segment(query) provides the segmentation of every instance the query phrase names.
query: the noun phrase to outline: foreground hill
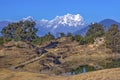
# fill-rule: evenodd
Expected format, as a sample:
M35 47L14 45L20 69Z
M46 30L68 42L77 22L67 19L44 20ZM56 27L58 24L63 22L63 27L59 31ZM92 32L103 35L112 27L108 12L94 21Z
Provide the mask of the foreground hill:
M0 69L0 80L120 80L120 68L115 68L113 69L109 69L97 71L86 73L73 76L50 76L45 74L41 74L26 72L17 72L5 69Z
M38 46L34 46L31 44L24 42L9 42L4 44L4 47L1 48L0 53L0 68L8 68L14 70L24 71L40 73L44 73L52 75L71 75L73 71L74 72L77 74L77 73L81 73L81 66L86 67L84 68L89 69L86 71L91 71L90 67L91 68L92 66L92 71L97 70L105 69L108 68L119 67L120 65L120 60L119 62L120 56L120 54L116 54L114 53L109 49L105 47L104 42L105 41L101 42L97 41L97 43L86 45L79 45L79 43L75 41L70 41L72 40L68 37L63 37L45 44L45 45ZM69 73L71 74L66 74Z

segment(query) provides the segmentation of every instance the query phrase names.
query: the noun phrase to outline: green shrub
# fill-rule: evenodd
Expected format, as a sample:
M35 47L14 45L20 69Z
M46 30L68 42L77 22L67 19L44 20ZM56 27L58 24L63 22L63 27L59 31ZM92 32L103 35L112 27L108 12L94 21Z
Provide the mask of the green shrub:
M0 37L0 44L1 46L4 42L4 41L3 37Z

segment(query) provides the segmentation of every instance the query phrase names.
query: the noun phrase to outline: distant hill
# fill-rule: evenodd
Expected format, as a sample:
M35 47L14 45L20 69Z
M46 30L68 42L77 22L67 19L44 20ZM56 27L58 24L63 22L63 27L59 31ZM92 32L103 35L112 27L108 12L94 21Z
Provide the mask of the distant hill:
M78 30L72 34L74 34L74 35L78 34L79 35L85 36L85 35L89 28L89 26L87 26L83 28Z
M114 20L110 19L105 19L99 22L99 23L103 25L106 31L107 30L108 30L111 25L113 24L117 24L119 27L120 30L120 23ZM89 26L87 26L83 28L78 30L72 34L76 35L74 34L79 34L84 36L89 28Z
M0 21L0 29L6 26L11 22L8 21Z
M105 19L99 22L99 23L103 25L104 26L106 30L113 24L117 24L119 27L120 30L120 23L114 20L110 19Z
M7 26L10 22L8 21L0 21L0 32L3 28L3 27ZM1 36L1 32L0 34Z

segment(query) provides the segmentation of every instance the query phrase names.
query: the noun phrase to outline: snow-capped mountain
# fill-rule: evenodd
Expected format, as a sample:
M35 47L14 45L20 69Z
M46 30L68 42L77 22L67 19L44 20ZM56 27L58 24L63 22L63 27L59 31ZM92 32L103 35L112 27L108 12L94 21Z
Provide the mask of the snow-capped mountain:
M71 32L71 33L79 29L83 28L85 24L83 18L80 14L72 15L74 14L67 14L63 16L57 16L53 19L51 20L47 20L43 19L39 21L37 21L37 27L39 30L38 34L39 33L41 35L43 35L43 33L46 33L50 32L54 34L56 34L62 32L66 33Z
M61 33L62 32L67 34L69 32L73 33L74 32L80 29L84 28L85 24L83 17L79 14L68 14L61 16L57 16L53 19L52 20L48 20L44 19L35 21L34 19L32 18L34 17L29 16L25 18L20 19L20 22L22 20L23 21L27 21L25 20L30 21L34 21L36 22L36 28L38 28L38 33L36 33L40 36L42 36L48 33L49 32L50 32L55 35ZM3 25L2 27L4 27Z
M24 22L25 21L33 21L34 20L33 17L29 16L25 18L20 19Z
M25 20L30 21L34 21L36 22L36 26L34 27L38 28L38 33L36 33L40 36L42 36L48 33L49 32L50 32L56 36L57 34L62 33L60 32L66 33L70 32L74 34L74 35L77 34L85 35L87 31L89 28L89 26L85 24L83 17L79 14L73 15L75 14L68 14L61 16L57 16L53 19L52 20L48 20L44 19L35 21L31 16L25 17L27 18L23 18L19 21L23 20L21 21L27 21ZM99 22L99 23L103 25L105 29L107 29L111 26L109 25L116 24L119 26L119 30L120 28L120 23L111 19L105 19ZM1 29L11 23L13 22L9 21L0 21L0 30L3 30Z
M56 16L55 19L51 20L50 23L57 25L61 25L65 26L76 27L84 25L84 22L82 16L80 16L80 14L75 15L69 14L67 14L63 16Z
M81 15L80 17L80 14L73 15L71 14L67 14L63 16L57 16L53 19L49 21L50 20L44 20L46 19L40 20L40 25L47 24L47 27L51 27L55 26L59 27L59 25L67 26L74 27L83 26L85 24L83 19Z

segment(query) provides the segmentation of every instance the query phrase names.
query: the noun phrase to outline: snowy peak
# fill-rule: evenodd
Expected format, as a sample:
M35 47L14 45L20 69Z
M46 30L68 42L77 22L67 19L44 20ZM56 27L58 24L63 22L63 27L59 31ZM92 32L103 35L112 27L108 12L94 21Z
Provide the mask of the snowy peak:
M73 15L71 14L67 14L63 16L56 16L55 19L54 19L49 22L54 23L55 23L59 25L69 26L74 27L80 26L84 25L84 21L82 17L81 15L80 17L80 14Z
M33 17L29 16L27 17L22 19L22 21L33 21Z
M79 14L75 14L77 15L69 14L69 13L63 16L57 16L53 19L51 20L44 20L46 19L40 20L39 25L40 23L40 27L41 26L45 25L47 27L51 27L56 28L60 26L74 27L78 27L83 26L85 25L84 21L81 15Z
M63 32L67 34L68 32L72 32L71 33L76 31L84 27L85 25L85 23L83 17L79 14L69 14L68 12L68 14L61 16L56 16L54 19L50 20L43 19L39 21L37 21L37 26L39 30L39 32L40 32L43 33L41 32L48 34L46 33L50 32L54 34L61 32Z
M49 32L50 32L55 35L58 33L62 32L66 34L69 32L73 33L74 32L84 27L85 25L83 18L80 14L69 14L68 12L68 14L61 16L57 16L51 20L41 19L43 20L37 20L37 21L32 18L34 17L29 16L25 18L20 19L20 21L24 21L22 22L27 21L35 21L36 25L34 26L39 30L37 34L41 36L42 36L48 33Z

